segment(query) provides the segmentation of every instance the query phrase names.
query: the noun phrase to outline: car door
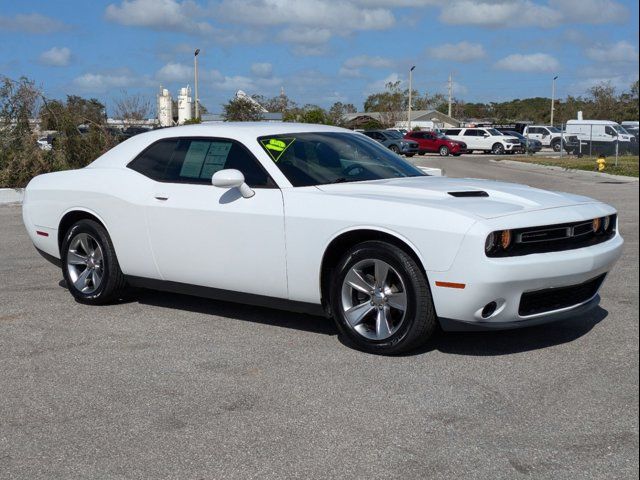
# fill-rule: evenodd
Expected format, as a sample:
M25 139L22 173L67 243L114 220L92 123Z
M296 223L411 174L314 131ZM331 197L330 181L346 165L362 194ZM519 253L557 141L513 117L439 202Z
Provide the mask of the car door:
M466 144L469 150L480 150L484 149L480 140L481 137L478 137L478 131L474 129L467 129L463 132L462 139Z
M147 208L148 231L155 260L163 280L281 298L287 298L283 200L281 191L255 158L244 145L230 138L175 138L175 147L165 163L164 171L153 185ZM217 171L230 168L239 170L245 175L245 182L256 192L252 198L244 198L237 189L221 189L211 185L211 176Z
M528 137L537 140L541 141L544 146L543 135L543 129L536 127L531 127L528 131Z
M423 142L422 146L426 151L433 152L437 152L438 150L437 140L435 134L432 132L424 132L422 142Z

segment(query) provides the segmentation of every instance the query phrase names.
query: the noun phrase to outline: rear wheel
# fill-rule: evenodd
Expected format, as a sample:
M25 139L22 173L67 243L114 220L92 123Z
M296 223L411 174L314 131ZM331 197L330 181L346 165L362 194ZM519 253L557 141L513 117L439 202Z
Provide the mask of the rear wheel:
M338 264L331 288L331 306L334 319L341 333L359 349L376 354L397 354L417 348L428 340L436 329L437 321L428 284L425 275L413 259L398 247L381 241L368 241L357 245L348 251Z
M504 154L505 150L503 145L500 143L495 143L492 147L492 148L491 152L496 155L500 155Z
M113 245L107 232L99 223L88 219L84 219L75 223L66 234L62 243L61 255L63 275L70 293L80 302L90 304L102 304L110 302L118 298L125 286L125 280L119 266Z
M444 146L442 146L439 148L439 152L440 156L448 156L450 152L448 147Z

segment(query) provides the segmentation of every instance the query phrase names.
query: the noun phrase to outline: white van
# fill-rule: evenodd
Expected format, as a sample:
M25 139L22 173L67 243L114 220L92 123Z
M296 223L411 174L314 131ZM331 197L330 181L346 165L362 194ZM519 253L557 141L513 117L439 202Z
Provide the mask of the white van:
M604 120L569 120L566 125L565 135L576 135L582 144L582 151L590 150L594 153L609 154L614 154L617 146L619 153L623 153L637 149L636 140L634 136L630 134L616 122Z

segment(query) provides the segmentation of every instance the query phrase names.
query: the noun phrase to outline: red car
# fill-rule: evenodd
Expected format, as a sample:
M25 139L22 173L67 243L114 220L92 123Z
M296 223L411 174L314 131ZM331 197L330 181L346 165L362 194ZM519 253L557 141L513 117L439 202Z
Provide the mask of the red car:
M428 131L412 131L405 134L404 139L413 140L419 144L419 154L423 154L427 152L438 153L442 156L447 156L450 154L458 156L467 151L467 145L462 142L450 139L444 135L438 132Z

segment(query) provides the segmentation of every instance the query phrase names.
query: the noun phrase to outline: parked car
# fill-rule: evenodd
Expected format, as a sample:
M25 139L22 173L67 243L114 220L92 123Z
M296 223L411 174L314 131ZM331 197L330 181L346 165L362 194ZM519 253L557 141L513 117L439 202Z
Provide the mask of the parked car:
M429 131L410 131L404 137L405 139L414 141L418 143L418 150L420 154L429 153L438 153L442 156L447 156L451 154L455 156L459 156L467 151L467 145L463 142L450 139L445 135L439 132Z
M390 354L411 350L427 342L439 323L445 330L511 328L548 322L589 311L599 303L598 291L623 249L614 208L594 199L494 181L430 176L366 136L340 128L320 125L246 122L184 126L139 134L117 145L85 168L38 175L27 184L22 216L28 235L43 256L61 267L66 286L78 302L96 306L118 300L128 285L331 315L343 336L363 351Z
M640 124L638 121L624 121L620 124L629 134L633 135L636 139L636 144L639 140Z
M498 155L506 153L513 153L522 149L520 142L516 137L505 135L493 128L457 128L453 129L447 129L444 131L445 135L453 140L464 142L470 152L478 150L485 152L489 152Z
M517 132L510 130L506 130L500 129L500 131L506 135L515 137L519 139L524 151L527 153L533 154L539 152L542 148L542 143L538 140L532 138L528 138L521 134Z
M368 130L361 133L379 142L397 154L402 154L408 157L411 157L418 153L418 143L410 140L405 140L400 133L392 130Z
M615 154L616 150L620 153L634 153L638 151L638 144L635 137L627 132L624 128L615 122L603 120L569 120L566 125L566 134L576 136L582 144L582 152L589 151L598 154L611 155Z
M409 130L402 128L391 128L385 130L390 131L396 132L402 135L403 137L407 132Z
M526 137L540 141L543 147L547 147L552 148L555 152L560 152L562 143L562 131L556 127L552 126L528 125L523 128L522 134Z

